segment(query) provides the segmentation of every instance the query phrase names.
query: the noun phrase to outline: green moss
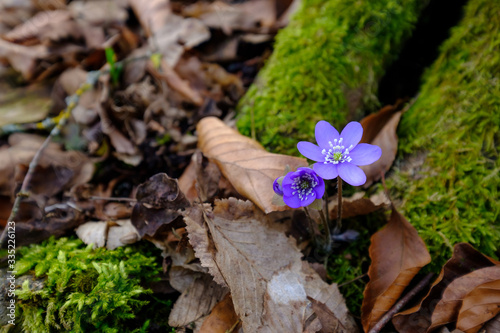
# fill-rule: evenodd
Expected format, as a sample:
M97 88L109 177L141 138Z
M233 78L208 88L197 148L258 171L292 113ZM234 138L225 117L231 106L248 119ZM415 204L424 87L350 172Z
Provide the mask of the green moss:
M151 300L151 291L142 287L154 281L160 269L155 263L156 257L139 252L137 247L125 247L110 251L102 248L93 250L91 246L85 246L81 241L64 238L57 240L53 238L40 245L36 245L19 249L20 258L16 266L19 275L31 273L38 277L44 278L43 288L34 288L31 280L25 280L17 295L22 316L22 325L25 332L55 332L59 331L76 332L145 332L149 324L149 320L136 318L136 314Z
M500 15L500 1L472 0L467 4L462 22L452 30L451 37L442 45L440 56L426 73L419 97L409 111L403 116L399 131L401 153L422 153L423 163L415 172L415 168L409 172L400 171L390 183L393 188L393 195L402 199L404 214L417 229L429 248L433 259L430 270L438 271L451 254L451 247L458 242L469 242L487 255L494 256L500 243L499 217L500 209L499 193L500 183L500 163L498 157L498 148L500 144Z
M373 109L378 103L376 96L378 80L384 73L384 68L395 58L402 43L411 33L420 11L427 1L417 0L334 0L330 1L316 0L303 0L301 7L292 19L288 27L280 31L276 39L275 50L256 82L249 90L240 104L238 127L243 134L250 135L254 124L256 139L272 151L297 155L296 142L313 139L315 123L320 120L326 120L341 128L348 120L360 118L362 108Z

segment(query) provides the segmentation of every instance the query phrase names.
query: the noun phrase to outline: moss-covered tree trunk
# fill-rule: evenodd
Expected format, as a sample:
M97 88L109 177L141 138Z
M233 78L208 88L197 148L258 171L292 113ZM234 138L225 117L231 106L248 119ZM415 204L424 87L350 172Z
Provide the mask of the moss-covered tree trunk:
M239 110L239 130L246 135L254 135L264 146L275 152L284 152L296 155L295 145L298 141L312 139L316 122L323 119L341 128L348 120L358 120L364 110L371 109L378 105L376 95L378 82L388 64L395 59L402 44L412 32L421 10L427 2L423 0L336 0L332 1L316 0L304 0L288 26L279 33L276 39L275 51L260 74L257 81L250 89L241 103Z
M500 1L470 0L465 8L464 18L451 32L451 37L442 45L439 57L426 73L416 102L403 117L399 129L401 153L413 153L413 156L400 156L413 162L408 170L398 173L391 183L394 187L393 192L403 200L402 208L405 214L423 237L433 256L432 269L437 271L450 256L452 246L459 242L469 242L487 255L494 256L500 245L500 228L499 224L500 208L499 194L500 184L500 162L498 158L500 142Z

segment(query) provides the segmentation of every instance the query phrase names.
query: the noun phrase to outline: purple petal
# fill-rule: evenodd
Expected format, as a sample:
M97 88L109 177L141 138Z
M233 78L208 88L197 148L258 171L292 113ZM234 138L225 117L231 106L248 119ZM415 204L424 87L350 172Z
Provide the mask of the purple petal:
M307 196L308 197L304 200L300 202L302 203L300 204L302 207L310 205L316 198L316 197L313 193L315 192L311 193L311 195Z
M375 145L368 144L364 143L359 144L351 151L349 155L352 159L351 163L355 165L368 165L378 160L381 156L382 152L381 148Z
M363 132L363 128L359 122L350 122L342 131L340 135L341 138L343 138L343 142L342 143L344 147L348 149L352 144L353 148L358 144L362 137Z
M344 181L353 186L358 186L363 185L366 181L366 176L364 172L358 167L350 163L340 163L338 166L338 171L339 175Z
M283 201L284 199L285 204L292 208L298 208L301 206L301 202L298 196L293 196L293 195L291 196L283 196Z
M283 177L278 177L280 178L275 179L273 183L273 189L276 194L280 196L284 195L283 194L282 184L281 186L280 183L282 180L279 179Z
M325 121L320 121L316 124L315 131L315 137L318 144L322 149L328 149L330 148L329 141L333 142L335 139L339 139L339 134L338 132L332 125Z
M297 147L300 153L304 156L312 160L317 161L324 161L325 155L321 154L322 149L316 145L312 143L304 141L302 141L297 144Z
M325 191L325 184L323 179L319 177L316 177L318 182L318 184L313 190L313 191L316 195L316 199L320 199L323 195Z
M337 165L332 164L316 163L313 166L314 171L322 178L325 179L333 179L337 177L338 176Z
M295 173L296 172L288 172L284 177L282 183L282 188L284 189L286 185L289 185L293 183L293 179L295 179ZM293 175L294 177L292 177Z

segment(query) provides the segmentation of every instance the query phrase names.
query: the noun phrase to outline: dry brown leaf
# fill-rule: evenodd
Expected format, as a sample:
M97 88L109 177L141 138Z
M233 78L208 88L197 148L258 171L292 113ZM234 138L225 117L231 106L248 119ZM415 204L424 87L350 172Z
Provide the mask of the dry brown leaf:
M490 321L483 327L484 331L484 333L496 333L500 332L500 314L497 315L497 316Z
M361 215L366 215L373 212L378 210L389 206L390 202L385 193L381 192L373 195L368 198L364 198L365 192L356 192L353 196L346 198L342 198L342 218L348 218ZM330 200L329 207L329 215L332 220L336 219L337 215L337 209L338 201L336 196Z
M289 156L269 153L257 142L240 134L223 123L220 119L213 117L208 117L203 119L198 123L197 128L199 139L199 146L204 155L216 162L223 174L231 183L239 193L253 202L266 213L287 209L286 206L276 206L272 204L273 191L272 186L275 179L282 176L287 165L293 170L308 165L305 159Z
M402 333L425 332L431 324L431 316L438 302L447 286L454 280L475 270L500 264L498 262L482 254L466 243L460 243L455 245L452 257L443 267L440 274L427 294L418 305L395 315L392 321L398 332Z
M349 316L343 299L335 285L328 286L308 265L304 268L300 259L302 255L291 238L285 236L283 225L273 223L272 215L265 215L250 202L231 199L216 201L213 213L205 206L205 212L198 208L193 208L184 215L190 240L203 266L208 267L216 282L228 286L231 291L236 312L242 320L244 330L250 332L303 332L308 326L312 311L309 306L308 296L326 304L331 302L329 308L337 317L341 326L345 332L352 332L356 330Z
M16 124L41 121L47 116L51 108L51 100L50 95L51 87L39 85L32 85L25 87L21 87L13 88L0 83L0 88L2 92L0 95L0 126L4 126L8 124Z
M170 313L168 323L171 327L183 327L210 313L213 308L228 292L227 288L221 286L213 281L213 278L208 274L203 274L198 278L194 279L191 285L179 296Z
M369 253L372 260L368 273L370 280L365 289L361 312L362 312L362 321L365 332L369 331L394 304L420 269L432 260L423 241L416 230L393 206L391 216L386 227L374 234L371 238Z
M40 169L49 172L45 174L39 173L34 175L34 181L33 186L35 194L43 194L47 190L57 193L69 188L74 185L86 183L91 179L94 169L94 165L90 162L89 158L82 153L75 151L63 151L60 145L52 142L44 152L38 165ZM26 168L20 168L19 166L28 166L36 152L45 140L45 138L35 135L20 133L16 133L9 136L9 141L10 147L3 147L0 151L0 194L5 195L13 195L16 185L15 179L22 179ZM56 189L53 185L54 180L58 180L59 184Z
M47 57L49 53L47 46L43 45L26 46L8 42L0 38L0 61L7 61L16 71L20 72L25 80L30 80L36 76L38 70L36 64L37 66L39 60Z
M168 226L168 230L180 226L180 224L173 224L181 214L177 211L183 209L191 205L185 197L183 193L179 190L177 180L169 177L164 173L160 173L151 177L144 183L138 187L136 197L138 201L133 209L131 220L142 238L146 235L153 237L159 230L163 226Z
M233 302L230 294L227 294L213 309L209 316L205 320L202 325L199 332L202 333L224 333L232 327L238 321L238 317L235 312Z
M500 313L500 279L482 284L476 287L470 292L466 296L463 300L457 320L457 328L467 333L477 333L481 327ZM498 269L500 266L494 266Z
M488 282L500 280L500 266L492 266L479 269L456 279L448 285L436 306L432 314L431 320L431 324L427 332L431 332L437 328L456 321L458 317L462 302L466 295L477 287ZM479 302L485 302L485 299L475 299ZM492 318L493 315L483 322L483 323ZM476 317L477 320L482 317ZM481 327L479 326L477 330Z
M113 250L124 245L133 243L139 240L138 232L132 224L130 220L119 220L117 221L110 221L88 222L81 225L75 230L78 237L86 244L93 244L94 248L104 247L105 245L108 250Z
M359 167L366 173L367 180L363 187L364 188L368 188L373 182L377 181L381 178L381 174L386 172L391 168L396 156L398 145L397 128L401 117L402 111L400 111L393 114L374 138L368 143L379 146L382 150L382 154L379 160L369 165L361 166ZM373 121L362 121L361 122L364 130L371 128ZM362 138L362 142L364 142Z

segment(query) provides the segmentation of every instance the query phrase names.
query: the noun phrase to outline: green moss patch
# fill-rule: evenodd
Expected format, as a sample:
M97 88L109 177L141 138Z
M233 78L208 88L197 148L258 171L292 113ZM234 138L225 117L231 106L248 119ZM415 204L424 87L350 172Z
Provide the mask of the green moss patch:
M383 74L386 67L397 55L402 43L411 33L420 12L427 1L417 0L375 0L371 1L345 0L340 1L304 0L301 7L293 17L288 27L280 31L276 39L275 50L256 82L249 90L240 104L238 127L243 134L250 136L255 129L256 139L271 151L297 155L296 143L301 140L311 140L314 135L314 126L318 120L327 120L340 129L349 120L360 119L363 109L373 109L378 103L376 96L378 80Z
M429 248L433 259L430 269L438 271L451 254L451 247L458 242L468 242L486 254L494 257L500 243L499 217L500 209L499 191L500 185L500 162L498 158L500 143L500 15L500 2L484 0L472 0L467 4L462 22L452 30L451 37L442 45L440 56L427 72L417 101L403 117L399 130L401 153L421 153L423 163L409 172L401 171L392 179L393 194L401 199L404 214L417 229Z
M81 241L64 238L57 240L52 238L41 245L36 245L19 249L21 257L17 263L16 269L19 275L30 273L43 279L43 287L34 288L31 280L25 280L17 295L22 316L22 325L25 332L145 332L149 324L148 320L133 320L141 308L149 302L146 297L152 291L142 287L154 281L160 270L155 263L155 257L138 251L132 247L119 248L111 251L102 248L93 250L91 246L85 246Z

